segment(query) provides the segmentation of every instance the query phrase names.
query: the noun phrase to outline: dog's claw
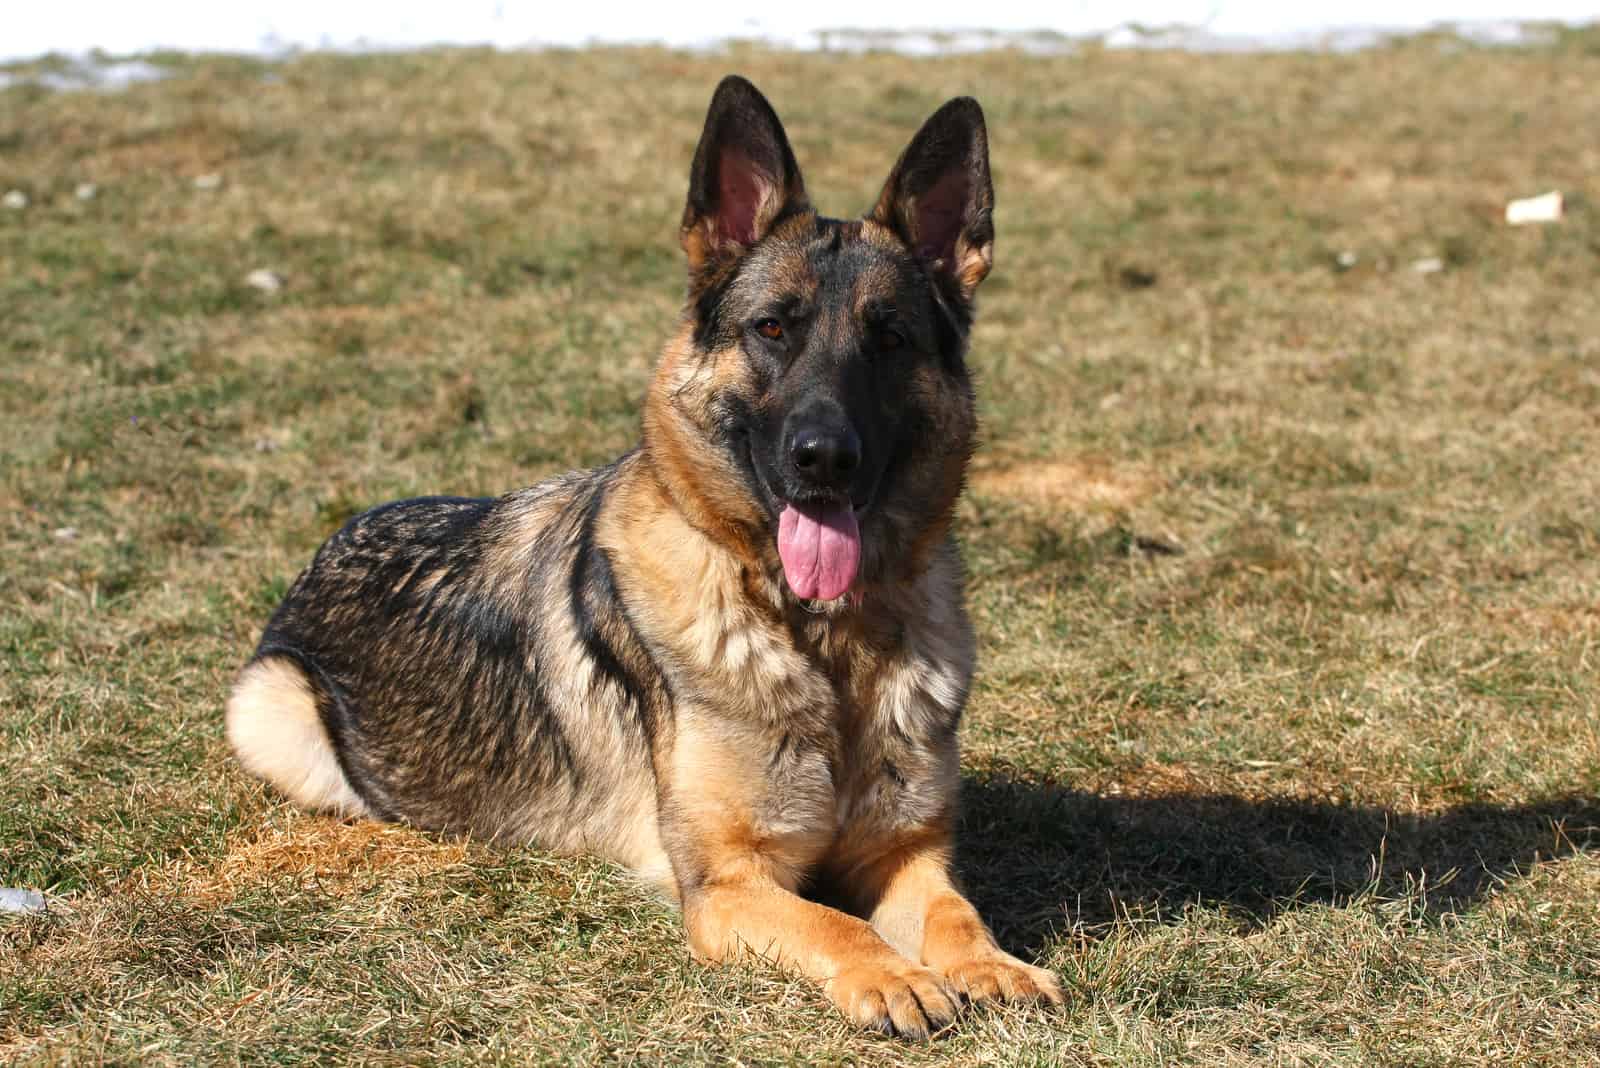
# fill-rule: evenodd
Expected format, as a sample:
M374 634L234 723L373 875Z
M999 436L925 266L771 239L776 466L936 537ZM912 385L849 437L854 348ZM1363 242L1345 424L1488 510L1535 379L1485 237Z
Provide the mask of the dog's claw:
M1007 954L998 953L960 962L946 969L945 974L951 986L970 1002L998 1001L1013 1002L1042 1002L1052 1006L1065 1005L1065 997L1057 977L1048 970L1028 965Z
M913 1040L924 1040L951 1024L957 1014L957 999L937 973L906 961L902 964L871 964L854 966L838 974L829 984L829 994L847 1017L858 1026Z

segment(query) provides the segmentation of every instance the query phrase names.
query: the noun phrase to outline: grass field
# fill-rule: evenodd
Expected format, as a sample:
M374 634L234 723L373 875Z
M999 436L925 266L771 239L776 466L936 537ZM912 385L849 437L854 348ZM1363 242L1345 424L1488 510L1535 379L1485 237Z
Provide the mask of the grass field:
M1600 1064L1600 141L1600 35L1573 32L1538 48L1482 50L1439 36L1343 55L985 54L935 60L760 52L695 57L655 51L306 57L282 63L158 56L172 77L116 94L0 89L0 185L30 198L0 222L0 883L46 890L46 915L0 918L0 1063L806 1062L875 1065ZM773 972L693 965L672 909L606 865L298 814L239 772L221 740L220 699L272 607L321 539L370 503L432 492L491 494L616 455L635 439L638 400L682 296L676 222L709 90L730 69L752 76L783 114L815 201L836 215L863 211L918 122L951 94L979 95L989 116L997 191L997 256L973 344L986 437L960 516L983 654L965 729L964 878L1005 944L1059 971L1072 999L1067 1012L978 1011L925 1047L853 1033L809 985ZM1560 225L1509 229L1503 202L1553 187L1572 200ZM256 268L283 276L276 294L245 284Z

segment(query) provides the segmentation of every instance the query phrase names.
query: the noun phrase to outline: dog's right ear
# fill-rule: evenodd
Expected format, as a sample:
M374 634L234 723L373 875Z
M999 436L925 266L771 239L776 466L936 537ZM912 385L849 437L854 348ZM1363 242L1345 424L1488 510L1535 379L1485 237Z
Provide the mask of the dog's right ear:
M963 301L971 301L976 289L992 268L994 247L993 196L986 127L981 107L970 96L951 99L927 120L898 160L869 218L897 232L913 253L930 268L934 276L953 286Z
M731 75L723 79L714 93L691 169L689 193L679 238L693 272L718 259L739 255L759 241L780 217L809 208L803 180L781 123L768 101L748 80Z

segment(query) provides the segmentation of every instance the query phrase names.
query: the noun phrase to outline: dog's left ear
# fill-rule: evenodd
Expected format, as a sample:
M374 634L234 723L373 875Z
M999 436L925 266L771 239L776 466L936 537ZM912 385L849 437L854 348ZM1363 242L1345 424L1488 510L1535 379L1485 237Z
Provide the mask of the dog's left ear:
M723 79L714 93L691 168L689 193L679 236L692 272L717 259L741 254L760 240L780 217L810 208L801 174L780 120L764 96L746 79L731 75Z
M990 174L986 129L982 110L974 98L962 97L950 100L927 120L896 163L869 218L894 230L917 256L930 266L937 277L951 282L964 300L970 300L992 267L994 236L992 217L994 197Z

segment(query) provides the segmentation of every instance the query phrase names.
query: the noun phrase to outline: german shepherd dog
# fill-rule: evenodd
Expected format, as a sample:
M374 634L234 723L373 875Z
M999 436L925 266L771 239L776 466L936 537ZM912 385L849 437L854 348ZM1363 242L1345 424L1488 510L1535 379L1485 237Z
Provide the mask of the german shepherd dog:
M606 467L559 476L496 499L432 497L387 504L355 517L321 547L275 613L227 700L227 735L242 764L302 806L612 859L664 888L680 903L691 952L709 962L750 955L811 976L855 1024L919 1039L947 1026L962 1000L1063 1000L1056 977L1004 953L951 878L952 838L958 788L957 733L975 658L951 520L975 438L974 396L964 357L977 288L992 267L992 191L984 115L972 98L951 99L928 120L897 161L875 206L862 220L827 219L813 211L784 130L767 100L747 81L731 76L717 86L694 158L680 236L690 276L686 306L644 400L642 444Z

